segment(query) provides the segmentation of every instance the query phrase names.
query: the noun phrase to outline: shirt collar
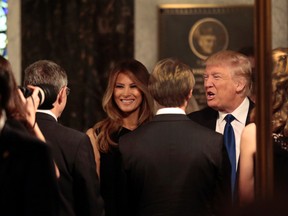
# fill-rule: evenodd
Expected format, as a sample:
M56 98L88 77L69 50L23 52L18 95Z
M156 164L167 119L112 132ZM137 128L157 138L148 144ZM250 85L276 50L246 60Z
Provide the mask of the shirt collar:
M58 121L56 115L50 110L42 110L38 109L37 112L40 113L44 113L50 115L57 121Z
M156 115L165 114L182 114L186 115L185 111L180 108L176 107L170 107L168 108L163 108L159 109L156 113Z
M235 118L236 120L245 125L247 117L247 115L243 115L245 114L243 113L248 114L249 106L249 99L246 97L240 105L231 113ZM223 121L225 117L228 113L218 112L219 114L219 121L221 122Z
M0 122L0 134L5 124L6 120L6 114L5 110L3 110L1 111Z

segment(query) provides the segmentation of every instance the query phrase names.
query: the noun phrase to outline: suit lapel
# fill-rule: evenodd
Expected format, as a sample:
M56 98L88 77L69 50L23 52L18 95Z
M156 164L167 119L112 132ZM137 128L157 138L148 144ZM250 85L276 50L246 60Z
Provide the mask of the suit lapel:
M219 113L218 115L218 112L212 109L213 112L211 112L211 116L208 116L207 121L207 127L213 130L216 130L216 124L218 117Z
M203 117L203 121L202 125L210 129L215 130L216 130L216 124L218 117L218 111L215 110L209 107L207 107Z

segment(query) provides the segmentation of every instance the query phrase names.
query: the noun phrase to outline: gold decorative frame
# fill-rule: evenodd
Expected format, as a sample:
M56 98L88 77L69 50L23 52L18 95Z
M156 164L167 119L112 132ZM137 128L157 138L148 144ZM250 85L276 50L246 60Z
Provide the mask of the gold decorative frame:
M218 20L214 18L203 18L196 22L191 28L188 39L190 47L192 51L195 55L201 59L205 60L209 55L217 52L218 51L227 49L229 42L229 35L227 30L223 23ZM205 50L203 51L199 45L198 41L200 37L205 37L203 38L207 41L206 43L206 48L208 43L208 49L205 53ZM206 27L206 33L210 34L211 35L201 35L201 28L205 30ZM214 40L209 39L205 39L206 36L211 37L215 38L214 39ZM204 48L205 49L205 45Z

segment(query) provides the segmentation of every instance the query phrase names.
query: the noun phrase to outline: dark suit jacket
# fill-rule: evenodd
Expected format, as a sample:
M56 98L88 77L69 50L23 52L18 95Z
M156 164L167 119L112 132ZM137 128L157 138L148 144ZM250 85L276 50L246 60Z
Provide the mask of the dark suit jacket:
M188 115L189 118L194 121L204 126L213 130L217 129L216 128L216 123L218 116L218 111L215 110L209 107L207 107L203 109L198 111L193 112L189 114ZM249 122L250 124L249 116L251 112L255 105L250 99L249 102L249 107L248 114L246 120L246 126Z
M126 181L124 187L128 194L129 213L134 216L139 215L144 216L163 215L167 216L204 215L213 215L215 212L215 200L221 201L230 194L230 165L227 153L223 143L223 139L222 135L199 125L189 119L186 115L178 114L161 114L154 117L152 121L121 137L119 145L123 161L123 167L126 177ZM222 206L217 203L216 207Z
M82 216L92 216L103 215L103 202L100 196L99 181L96 172L96 167L92 145L87 135L86 134L64 126L60 124L50 115L42 113L37 113L37 122L41 130L47 141L51 146L54 159L59 169L60 173L59 185L61 192L61 215L67 215L71 216L75 215Z
M210 129L215 130L216 130L216 124L218 116L218 111L215 110L209 107L204 108L204 109L188 114L188 117L192 120ZM238 170L237 168L237 172L236 183L235 188L236 188L234 196L234 204L237 203L238 196L239 174ZM250 123L250 114L252 110L255 106L255 105L249 98L249 105L248 114L246 118L246 125Z
M52 159L51 150L47 144L40 141L31 135L17 122L7 121L0 135L0 215L7 216L14 216L18 215L27 216L55 216L59 215L59 192L55 173L54 164Z

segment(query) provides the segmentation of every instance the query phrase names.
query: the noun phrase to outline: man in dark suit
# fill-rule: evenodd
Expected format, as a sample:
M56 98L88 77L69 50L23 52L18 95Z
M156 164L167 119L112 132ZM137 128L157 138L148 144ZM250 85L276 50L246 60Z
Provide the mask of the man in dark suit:
M152 120L128 134L120 138L119 146L123 162L123 169L125 182L123 191L127 191L128 211L127 215L142 216L164 215L168 216L203 215L213 215L219 213L225 199L229 200L225 205L229 206L230 184L229 186L230 170L230 165L226 149L223 143L223 136L190 120L185 114L185 109L189 99L192 95L192 90L195 83L194 77L190 67L174 59L165 59L157 63L150 77L148 88L160 108Z
M67 98L70 89L67 86L68 82L66 72L60 66L53 62L46 60L41 60L32 64L25 69L24 85L35 85L48 84L53 86L56 93L56 97L53 104L49 110L46 105L43 110L40 104L36 117L37 122L47 142L51 144L53 156L56 164L60 172L59 184L61 192L61 215L78 216L92 216L103 215L103 202L99 192L99 181L96 172L96 166L92 146L88 137L86 134L64 126L57 122L66 105Z
M252 76L252 70L249 58L237 52L225 50L210 56L206 61L206 66L204 74L204 85L206 93L206 97L208 106L202 110L190 113L188 117L193 120L206 127L223 134L226 123L225 118L227 114L231 114L236 118L231 123L233 127L235 136L235 148L234 152L236 165L235 169L237 170L240 151L240 139L243 128L249 123L249 115L254 105L254 104L248 97L251 92L252 86L251 80Z

